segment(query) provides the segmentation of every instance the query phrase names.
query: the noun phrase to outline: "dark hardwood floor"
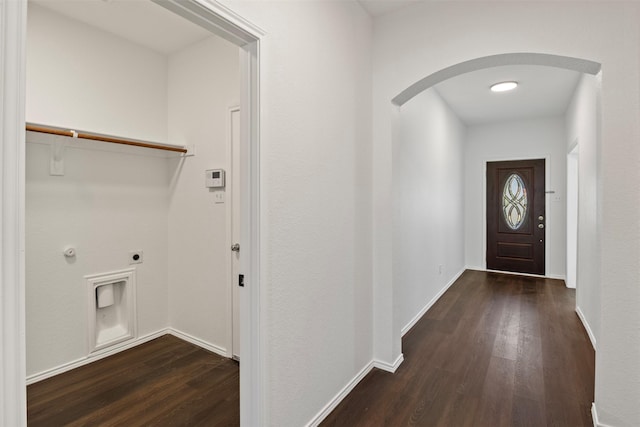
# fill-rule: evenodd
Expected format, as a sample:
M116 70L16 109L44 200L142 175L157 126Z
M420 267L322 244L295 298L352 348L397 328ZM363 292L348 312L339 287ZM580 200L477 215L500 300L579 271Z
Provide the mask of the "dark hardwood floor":
M136 347L27 387L28 413L28 426L61 426L239 426L239 368L237 363L174 337L167 335Z
M575 294L560 281L473 271L466 271L403 339L404 362L394 374L374 369L324 421L324 426L520 426L591 426L590 405L593 400L594 354L587 336L574 311ZM29 426L239 426L239 369L236 363L168 335L137 347L27 387Z
M594 385L594 353L587 335L575 312L575 291L566 288L562 281L471 271L466 271L403 339L404 362L394 374L374 369L324 421L322 426L474 426L479 427L510 426L559 426L563 427L592 426L590 411Z

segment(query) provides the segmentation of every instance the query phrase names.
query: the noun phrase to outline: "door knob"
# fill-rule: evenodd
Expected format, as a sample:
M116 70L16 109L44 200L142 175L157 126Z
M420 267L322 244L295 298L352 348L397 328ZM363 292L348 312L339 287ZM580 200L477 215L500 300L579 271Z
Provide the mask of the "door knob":
M240 251L240 245L237 243L236 243L231 246L231 251L238 252Z
M538 224L538 228L543 229L544 228L544 224Z
M544 220L544 216L540 215L538 218L538 220L543 221Z

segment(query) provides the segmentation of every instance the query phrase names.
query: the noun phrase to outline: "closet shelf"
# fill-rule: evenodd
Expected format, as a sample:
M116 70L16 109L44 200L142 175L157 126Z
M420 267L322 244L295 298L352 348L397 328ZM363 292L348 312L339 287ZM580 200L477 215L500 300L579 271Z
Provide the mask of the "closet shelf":
M161 144L145 141L116 137L87 132L70 130L30 123L26 123L26 131L64 136L74 138L90 140L102 142L133 146L183 153L187 153L187 149L183 147Z

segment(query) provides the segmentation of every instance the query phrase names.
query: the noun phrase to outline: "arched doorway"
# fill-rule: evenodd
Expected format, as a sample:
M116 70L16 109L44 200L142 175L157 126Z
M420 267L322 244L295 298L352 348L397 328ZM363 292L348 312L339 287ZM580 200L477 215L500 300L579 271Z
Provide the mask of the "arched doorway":
M577 72L592 76L597 76L601 69L601 64L588 60L564 56L536 53L523 53L519 52L488 56L465 61L442 69L419 80L397 94L392 100L391 129L392 141L398 137L399 131L401 108L407 102L431 87L450 78L474 71L495 67L514 65L525 65L554 67ZM385 289L383 284L377 283L375 289L376 313L376 318L393 319L392 333L382 336L383 330L376 327L376 333L381 335L375 350L378 355L388 354L379 358L387 362L388 370L392 371L402 362L401 343L401 335L411 326L406 324L406 318L400 320L398 314L399 307L395 292L398 282L394 273L393 259L396 253L406 249L397 247L397 241L392 237L393 245L387 249L381 248L373 251L376 255L375 262L379 271L389 275L391 286ZM427 304L412 319L413 324L421 317L446 289L446 287L435 292L421 304ZM389 206L393 206L395 193L393 181L395 180L397 171L393 171L393 162L389 161L388 185L391 193ZM388 227L381 227L394 237L393 207L390 207L391 212L381 213L380 217L390 218ZM435 275L442 271L442 265L436 265ZM386 267L380 265L387 263Z

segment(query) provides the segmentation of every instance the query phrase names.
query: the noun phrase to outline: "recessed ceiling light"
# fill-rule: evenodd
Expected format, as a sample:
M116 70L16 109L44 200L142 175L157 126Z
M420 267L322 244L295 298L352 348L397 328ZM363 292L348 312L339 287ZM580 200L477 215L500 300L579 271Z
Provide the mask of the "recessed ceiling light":
M494 84L490 87L491 91L496 92L502 92L509 91L515 89L518 85L518 83L514 81L508 81L506 82L502 82Z

